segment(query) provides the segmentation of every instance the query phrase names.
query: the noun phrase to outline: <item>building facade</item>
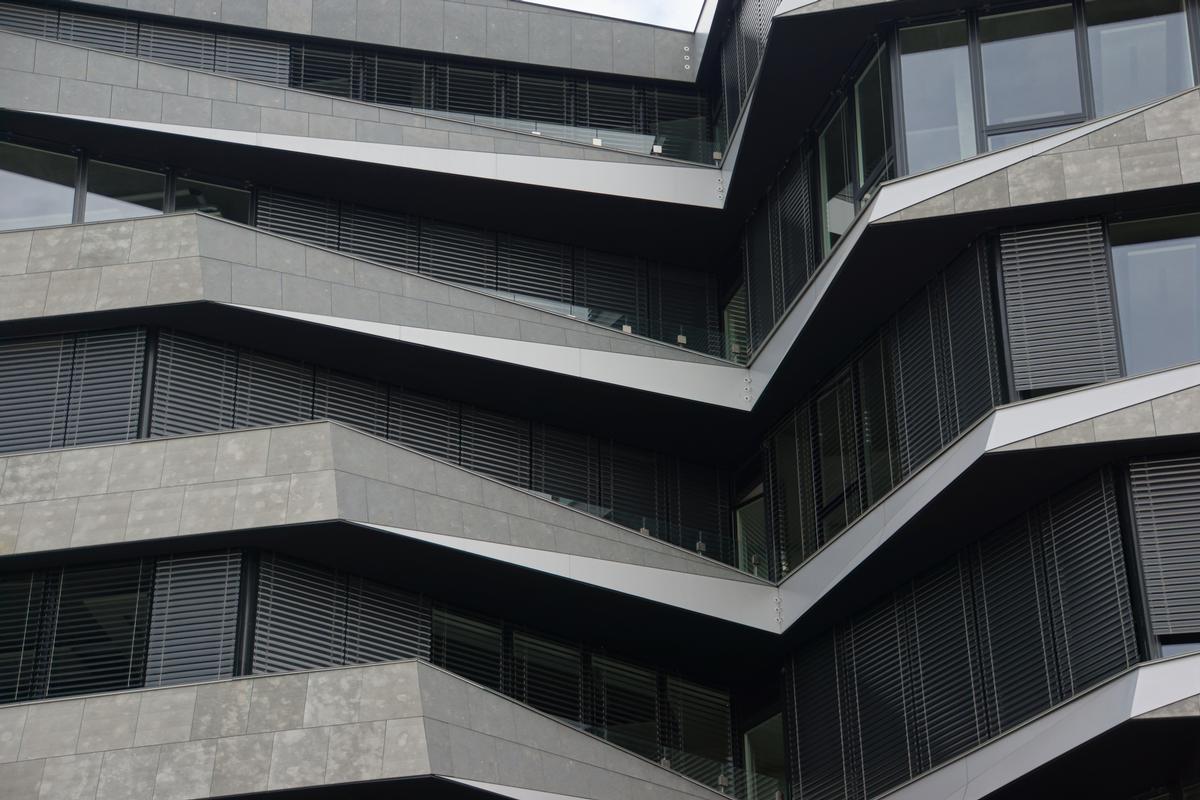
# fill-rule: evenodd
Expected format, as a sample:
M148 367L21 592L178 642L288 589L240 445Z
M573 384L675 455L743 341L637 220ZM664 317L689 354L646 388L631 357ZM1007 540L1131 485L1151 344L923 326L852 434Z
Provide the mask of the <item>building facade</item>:
M1083 797L1113 800L1200 798L1200 1L1194 0L705 0L695 31L671 30L509 0L0 0L0 798L167 800L222 797L795 800Z

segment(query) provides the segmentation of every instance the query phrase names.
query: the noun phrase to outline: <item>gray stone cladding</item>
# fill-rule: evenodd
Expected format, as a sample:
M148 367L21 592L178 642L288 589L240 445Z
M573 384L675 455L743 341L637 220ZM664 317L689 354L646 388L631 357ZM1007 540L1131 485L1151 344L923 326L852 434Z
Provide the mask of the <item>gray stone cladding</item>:
M332 422L320 421L293 425L16 454L0 459L0 555L42 552L136 541L329 521L379 525L767 586L765 582L692 552L415 451Z
M7 32L0 32L0 107L15 110L188 126L230 131L477 152L712 169L663 157L629 153L603 146L586 146L450 119L437 115L360 102L160 63Z
M202 214L181 214L0 233L0 321L199 301L221 302L521 341L696 363L732 366L729 362L449 283L331 251Z
M423 51L501 60L517 63L667 80L695 82L699 57L693 32L674 30L511 0L95 0L69 3L78 7L98 6L174 16L178 18Z
M402 661L368 666L254 677L217 682L45 701L0 707L0 791L6 800L85 798L92 800L176 800L435 775L596 800L717 800L721 795L639 757L424 662Z

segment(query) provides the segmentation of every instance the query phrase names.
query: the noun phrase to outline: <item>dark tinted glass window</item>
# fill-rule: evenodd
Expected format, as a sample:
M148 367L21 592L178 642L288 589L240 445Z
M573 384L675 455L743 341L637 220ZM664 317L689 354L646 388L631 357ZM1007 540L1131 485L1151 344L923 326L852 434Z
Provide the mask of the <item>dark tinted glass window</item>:
M92 160L88 165L85 222L150 216L161 213L163 209L165 180L162 174Z
M901 88L909 173L916 173L976 154L975 126L966 22L954 22L903 29L900 34Z
M1154 99L1176 93L1192 85L1192 69L1187 21L1182 0L1089 0L1086 9L1093 90L1097 115L1103 116L1131 108Z
M1200 360L1200 215L1182 216L1115 225L1110 230L1121 334L1127 374L1139 374Z
M1082 113L1082 109L1072 9L1068 4L1053 7L981 17L979 25L983 64L986 117L990 125L1015 124Z
M868 187L886 177L886 165L891 155L891 84L886 51L882 49L855 86L855 99L857 115L857 144L858 180L860 187Z
M0 142L0 230L9 230L71 223L75 192L76 157Z
M175 211L198 211L244 223L250 223L250 195L248 191L187 179L180 178L176 181L175 200Z
M843 105L821 135L819 143L821 176L822 219L825 233L824 245L826 254L849 228L855 215L854 186L851 160L852 156L851 125L847 108Z

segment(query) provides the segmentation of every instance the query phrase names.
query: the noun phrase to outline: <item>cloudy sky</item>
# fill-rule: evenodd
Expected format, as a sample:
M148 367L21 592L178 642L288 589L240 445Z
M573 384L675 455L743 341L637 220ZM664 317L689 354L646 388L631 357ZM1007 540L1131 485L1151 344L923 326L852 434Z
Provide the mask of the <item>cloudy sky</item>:
M693 30L703 0L527 0L525 1L590 13L688 30Z

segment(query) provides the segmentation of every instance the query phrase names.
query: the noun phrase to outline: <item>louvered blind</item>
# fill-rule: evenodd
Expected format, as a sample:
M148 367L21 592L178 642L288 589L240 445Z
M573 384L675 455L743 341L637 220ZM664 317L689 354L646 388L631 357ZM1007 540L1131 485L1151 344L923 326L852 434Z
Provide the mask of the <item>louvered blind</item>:
M352 205L343 207L341 219L340 249L373 260L414 271L418 270L418 224L415 218L409 215L384 212Z
M797 296L815 272L818 265L815 250L816 235L814 228L810 167L811 157L802 151L794 156L780 177L777 187L778 216L780 229L780 235L783 306L787 306Z
M140 329L125 330L0 342L0 452L121 441L137 436L144 351L144 332Z
M663 724L666 745L665 756L669 759L671 768L709 786L718 786L731 755L732 746L730 735L732 728L729 695L673 676L668 676L665 681Z
M423 60L416 58L404 58L366 52L364 59L363 99L374 102L413 108L429 108L432 96L431 71Z
M1200 457L1185 455L1181 456L1134 460L1130 465L1133 509L1151 627L1155 635L1200 634Z
M514 631L513 636L513 656L512 695L518 700L573 725L580 725L583 721L583 681L581 648L576 644L561 643L521 631Z
M1035 228L1006 233L1000 237L1000 255L1009 343L1015 387L1019 391L1041 391L1095 383L1119 377L1121 370L1111 289L1110 269L1103 225L1097 220Z
M40 339L12 340L0 344L0 450L7 452L61 446L66 423L73 350L72 337L49 337Z
M261 556L254 632L253 673L270 673L318 668L342 664L344 660L347 615L345 579L334 571L270 553Z
M307 90L344 97L361 96L357 78L361 69L357 55L347 49L317 47L309 44L297 44L291 48L291 68L290 85Z
M502 689L504 676L504 653L502 628L498 622L469 616L441 607L435 607L433 611L432 634L432 659L435 664L484 686L498 691Z
M908 604L889 596L882 602L852 619L848 631L849 638L852 709L858 720L861 780L865 797L872 797L906 780L912 773L909 757L909 723L915 711L905 685L907 675L911 673L910 665L906 663L906 645L911 627Z
M647 319L648 313L645 268L633 259L577 249L575 264L576 303L585 307L588 321L618 329L627 324L631 332L644 335L648 332Z
M976 657L978 648L969 561L959 556L916 579L912 587L913 624L912 671L915 695L920 699L915 706L915 724L920 744L912 754L914 771L919 772L940 764L970 749L988 736L987 710L982 687L982 675Z
M132 439L138 435L144 355L145 333L140 329L87 334L76 336L65 439L65 446L71 446Z
M388 437L414 449L455 463L459 462L461 431L459 404L399 389L393 389L390 394L389 426Z
M573 294L572 257L571 248L562 244L502 234L498 240L498 266L497 287L500 291L512 293L518 299L532 298L545 299L565 304L571 303Z
M785 729L793 758L788 759L794 796L806 800L840 800L849 796L843 750L846 743L842 731L842 723L850 719L841 706L842 695L838 679L836 638L831 631L807 643L793 656L785 676L787 708L785 714Z
M207 32L148 23L143 23L139 29L137 54L139 58L163 61L183 67L200 70L211 71L215 68L215 35Z
M215 71L242 78L285 86L289 85L290 49L288 43L217 33L215 41Z
M230 678L234 673L239 592L241 580L241 554L238 550L211 553L161 557L156 562L145 684L152 686Z
M463 408L461 465L465 468L497 478L513 485L529 488L530 483L530 438L529 423L523 420L467 406Z
M430 614L419 596L393 587L356 577L350 577L348 584L345 664L378 662L417 657L428 659L431 653L431 627Z
M57 591L57 611L52 626L53 634L45 666L45 695L50 697L82 693L120 690L143 685L146 665L146 650L153 572L152 562L135 561L126 563L69 567L61 571Z
M234 407L237 378L237 351L231 347L185 335L164 331L159 334L151 416L151 436L168 436L230 429L234 424Z
M534 428L532 462L532 489L554 500L591 513L597 513L599 509L600 470L598 446L592 437L537 424Z
M958 435L1001 401L1001 387L992 313L992 295L984 247L974 246L962 255L942 276L945 304L945 349L942 359L948 378L948 391L943 392L950 437Z
M773 281L771 271L771 236L770 207L765 204L759 207L749 223L744 246L744 256L746 264L746 280L748 291L752 348L757 348L763 343L773 327L777 318L773 292Z
M1049 602L1056 616L1055 643L1061 694L1067 698L1134 664L1138 659L1118 516L1110 473L1105 472L1095 479L1080 484L1055 498L1049 505L1043 518L1043 540L1046 553Z
M497 283L497 262L496 235L485 230L446 223L422 220L420 235L420 273L463 284L495 289Z
M37 679L38 667L41 660L40 646L47 633L46 603L52 599L48 593L55 586L49 585L44 574L40 572L11 572L0 576L0 703L18 702L33 699L38 687Z
M274 190L262 189L257 194L255 220L258 227L268 231L326 247L335 248L339 247L339 224L337 204L333 201L302 195Z
M314 375L312 367L243 349L239 354L234 419L235 427L248 427L292 423L311 419L314 395Z
M792 782L797 798L872 798L959 755L1132 665L1138 659L1111 476L1104 470L1063 491L809 642L794 656L787 676L788 740L797 770Z
M132 20L63 11L59 16L58 39L92 48L130 55L136 55L138 44L138 23Z
M317 374L313 419L329 419L349 425L376 436L386 436L388 428L388 391L385 385L332 371L320 370Z
M592 660L593 724L595 731L605 739L654 760L660 758L657 713L657 679L653 672L607 656L594 656Z
M655 454L614 444L604 449L601 465L601 506L607 516L617 523L636 530L645 529L657 536L666 523L666 499Z
M35 36L53 38L57 37L57 26L58 14L56 10L0 1L0 28Z

